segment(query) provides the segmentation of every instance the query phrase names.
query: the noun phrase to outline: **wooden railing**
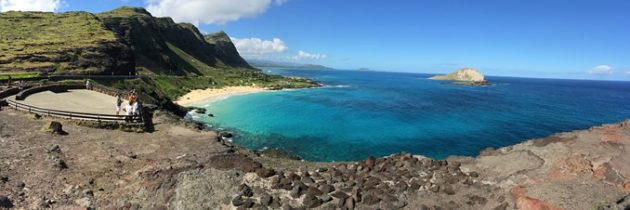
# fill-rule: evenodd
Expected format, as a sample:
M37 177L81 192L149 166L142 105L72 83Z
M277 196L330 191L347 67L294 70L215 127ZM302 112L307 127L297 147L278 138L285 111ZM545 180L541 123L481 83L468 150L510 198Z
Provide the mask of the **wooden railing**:
M35 113L44 116L58 117L62 118L71 119L85 120L98 121L121 122L128 123L142 123L142 117L138 115L133 116L101 114L89 113L75 112L47 109L32 106L20 103L10 99L6 99L8 106L17 110L21 110L26 111L30 113Z

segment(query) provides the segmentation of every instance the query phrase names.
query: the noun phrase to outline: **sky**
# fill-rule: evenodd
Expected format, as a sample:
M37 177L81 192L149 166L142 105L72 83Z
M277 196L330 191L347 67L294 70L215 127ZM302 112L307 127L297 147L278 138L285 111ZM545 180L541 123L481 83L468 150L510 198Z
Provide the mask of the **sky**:
M203 33L210 33L222 30L230 35L242 56L248 59L269 60L287 62L320 64L340 69L368 68L373 70L386 71L429 73L447 73L463 67L474 67L486 75L505 76L582 79L613 80L630 80L630 1L620 0L412 0L383 1L379 0L148 0L0 0L0 10L30 10L59 12L76 11L103 12L122 6L146 7L154 16L170 16L177 22L189 22L198 26Z

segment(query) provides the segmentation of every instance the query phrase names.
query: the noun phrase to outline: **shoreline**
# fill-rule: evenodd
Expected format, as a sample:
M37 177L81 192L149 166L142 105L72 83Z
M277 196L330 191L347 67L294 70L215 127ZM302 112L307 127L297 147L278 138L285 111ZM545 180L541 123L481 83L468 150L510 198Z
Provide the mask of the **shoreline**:
M118 209L130 203L143 207L174 205L172 209L201 209L219 206L223 209L235 209L249 202L246 206L274 206L309 207L327 209L349 206L353 209L421 209L427 207L465 209L526 209L531 206L552 209L588 209L593 206L605 207L617 205L619 199L630 192L630 171L625 164L630 155L627 151L630 145L630 120L594 126L588 129L557 133L543 138L529 139L514 145L482 151L479 156L453 156L441 161L403 152L382 157L369 157L365 160L341 162L317 162L286 159L283 155L262 154L222 141L217 131L204 131L170 114L158 112L155 117L158 127L153 134L123 132L84 127L62 120L67 135L52 135L32 130L48 120L35 120L12 109L0 110L0 123L3 128L0 151L8 161L0 162L1 167L15 169L0 172L0 195L8 199L16 209L26 208L48 196L57 198L53 204L45 203L50 208L71 209L75 207L109 208ZM47 152L30 152L27 158L21 148L36 148ZM145 198L147 186L159 186L149 189L153 196ZM142 203L129 199L131 197L143 197ZM119 184L121 177L128 177L123 185ZM563 195L571 194L575 199L567 199ZM242 197L244 191L252 197Z
M272 91L263 87L251 86L227 86L229 87L218 88L198 89L192 90L186 94L178 98L175 103L181 106L189 106L197 104L201 102L212 102L226 99L232 96L249 94L261 92Z

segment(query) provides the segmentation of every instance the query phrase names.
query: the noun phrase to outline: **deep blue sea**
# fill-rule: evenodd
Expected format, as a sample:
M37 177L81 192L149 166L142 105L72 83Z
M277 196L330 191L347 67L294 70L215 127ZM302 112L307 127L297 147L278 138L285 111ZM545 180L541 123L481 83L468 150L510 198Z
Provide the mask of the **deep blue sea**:
M527 139L544 137L554 133L588 128L595 125L617 122L630 118L630 82L542 79L499 77L486 77L493 85L482 87L462 86L426 79L433 75L423 74L355 71L324 70L263 69L272 74L307 77L323 83L326 87L320 88L258 93L231 97L224 100L201 104L217 117L212 118L202 117L196 118L216 127L236 132L234 143L256 150L275 148L294 154L311 161L342 161L363 159L370 155L383 156L403 151L435 158L444 158L450 155L465 155L474 156L487 147L501 147L518 143Z

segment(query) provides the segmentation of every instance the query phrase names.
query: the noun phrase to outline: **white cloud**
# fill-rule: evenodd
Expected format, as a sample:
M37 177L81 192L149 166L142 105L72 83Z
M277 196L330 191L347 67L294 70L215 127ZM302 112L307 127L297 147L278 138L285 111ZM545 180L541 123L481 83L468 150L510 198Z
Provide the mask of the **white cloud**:
M599 65L595 67L588 71L589 74L612 74L614 72L614 68L610 66L606 65Z
M242 56L252 58L258 58L262 57L266 55L277 53L282 53L288 50L288 47L285 42L278 38L274 38L271 40L265 40L258 38L236 38L230 37L239 52Z
M34 11L53 12L57 11L62 5L62 0L0 0L0 12L13 11Z
M266 11L273 2L272 0L145 0L147 10L157 17L168 16L172 18L177 22L189 22L199 26L200 23L209 24L223 24L232 21L236 21L243 17L253 17ZM280 5L288 0L275 0L276 5Z
M291 58L289 59L296 60L316 60L323 59L327 57L327 55L318 53L310 53L300 50L297 55L289 57Z

